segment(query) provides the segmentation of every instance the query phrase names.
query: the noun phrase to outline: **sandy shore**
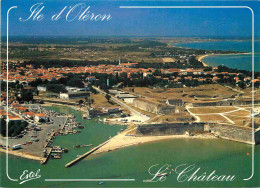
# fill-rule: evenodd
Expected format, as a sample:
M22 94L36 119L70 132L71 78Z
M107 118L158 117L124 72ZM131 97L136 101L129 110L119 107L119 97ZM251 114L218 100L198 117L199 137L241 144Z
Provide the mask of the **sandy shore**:
M231 55L242 55L253 54L251 53L231 53L229 54L210 54L200 55L196 56L196 59L201 62L202 62L205 67L206 67L210 66L208 65L202 60L206 57L211 56L216 56Z
M194 136L182 135L177 135L157 136L134 136L130 134L135 131L136 128L131 128L133 129L128 129L112 138L111 139L107 144L103 146L95 152L92 154L98 154L115 150L129 146L137 145L146 143L169 139L179 139L183 138L202 139L213 139L217 138L212 135L206 134L208 135L202 135L202 134Z
M9 154L11 155L24 158L28 159L33 160L41 161L43 158L27 153L23 152L16 151L10 150L8 150L8 156ZM0 152L7 153L7 151L3 149L0 149Z

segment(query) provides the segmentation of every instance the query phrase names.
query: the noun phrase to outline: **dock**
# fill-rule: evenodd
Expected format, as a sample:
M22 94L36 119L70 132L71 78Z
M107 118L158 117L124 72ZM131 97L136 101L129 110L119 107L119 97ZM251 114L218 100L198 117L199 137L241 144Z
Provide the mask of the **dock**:
M40 163L42 164L46 164L50 156L53 149L52 147L48 147L52 144L53 137L55 136L55 132L52 132L50 136L49 137L48 141L47 142L44 146L44 149L46 149L46 155ZM64 129L68 119L68 117L67 117L63 125L62 129Z
M94 148L80 156L70 162L65 165L66 168L70 167L78 162L83 159L87 157L88 156L89 156L94 152L106 144L110 141L110 139L106 141Z
M46 149L46 157L44 158L43 159L40 163L42 164L46 164L49 158L52 151L52 148L48 147L44 148Z

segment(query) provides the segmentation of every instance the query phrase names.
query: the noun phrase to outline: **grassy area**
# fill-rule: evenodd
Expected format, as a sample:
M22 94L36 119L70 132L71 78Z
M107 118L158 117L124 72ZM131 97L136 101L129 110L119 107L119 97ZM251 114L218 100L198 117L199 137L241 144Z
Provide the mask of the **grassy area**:
M153 118L152 121L154 123L169 123L178 122L182 121L185 122L184 119L188 119L186 120L189 121L189 122L193 120L192 118L194 118L188 113L174 113L176 114L166 115L160 115Z
M250 116L250 112L248 111L242 110L238 110L240 111L236 111L228 114L229 115L242 116L242 117L246 116Z
M208 114L206 115L201 115L199 116L201 121L203 122L203 121L207 122L214 121L225 123L230 123L229 121L220 115L216 114L212 115L208 115Z
M111 102L108 102L104 95L100 94L91 94L90 98L91 97L92 100L93 98L94 102L92 105L92 107L98 108L101 107L107 108L112 107L119 107L118 105L111 100L109 101Z
M198 114L204 114L217 113L221 113L228 112L234 110L238 109L237 108L229 106L225 107L202 107L192 108L188 109L193 113Z
M130 87L124 88L125 91L129 91L129 89L134 89L135 93L159 102L164 102L168 99L182 99L186 102L197 102L210 101L214 101L221 100L223 96L224 97L230 97L235 94L237 94L238 93L226 87L222 86L218 84L209 84L207 85L203 85L193 88L180 88L156 89L144 87ZM213 96L217 97L213 100L212 98Z
M243 117L234 116L228 115L224 115L235 123L235 125L240 126L244 126L244 123L246 123L250 122L250 118L248 117L249 118Z

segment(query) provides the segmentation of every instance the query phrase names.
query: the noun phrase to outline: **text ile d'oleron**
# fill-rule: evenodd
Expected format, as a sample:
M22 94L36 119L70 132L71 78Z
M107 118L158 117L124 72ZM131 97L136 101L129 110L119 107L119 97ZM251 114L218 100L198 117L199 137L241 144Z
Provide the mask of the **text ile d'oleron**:
M110 21L113 17L109 14L96 14L90 11L91 7L86 5L85 3L79 3L73 6L65 6L50 17L51 22L52 21L57 21L63 19L64 19L68 22L77 21ZM45 19L44 10L45 8L44 3L39 3L32 5L30 8L30 14L28 17L24 18L19 18L20 22L25 22L30 20L37 21L41 21Z

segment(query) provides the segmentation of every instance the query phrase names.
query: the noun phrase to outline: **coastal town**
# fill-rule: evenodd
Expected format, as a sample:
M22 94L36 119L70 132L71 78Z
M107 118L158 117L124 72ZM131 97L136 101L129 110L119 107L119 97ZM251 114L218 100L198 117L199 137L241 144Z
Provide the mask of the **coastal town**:
M75 144L75 148L85 147L87 153L79 155L76 159L66 165L67 168L88 155L110 151L124 147L158 140L182 137L193 138L219 138L251 144L258 144L260 121L259 113L260 107L260 74L256 72L253 80L251 71L238 70L224 66L212 67L203 62L203 58L208 55L237 52L193 50L169 46L161 40L143 40L139 39L132 45L128 46L112 39L107 39L110 43L95 43L83 50L79 50L78 47L45 47L41 46L31 47L29 52L57 53L57 57L64 53L64 57L71 53L84 55L83 61L69 59L61 60L45 59L48 57L30 58L26 55L19 59L21 51L16 49L16 43L11 44L11 53L17 53L15 57L8 62L9 70L5 61L1 61L1 107L0 111L1 121L1 147L0 151L27 158L41 161L41 164L46 164L49 158L56 159L61 159L64 152L69 154L69 149L55 145L54 139L59 136L74 134L79 134L83 131L88 131L83 124L79 123L73 114L62 113L46 108L46 106L65 106L81 113L81 118L87 121L94 121L107 124L123 125L127 128L121 130L113 137L107 134L107 141L95 146L91 143ZM102 50L106 51L106 59L100 59L101 54ZM120 53L116 53L120 48Z

